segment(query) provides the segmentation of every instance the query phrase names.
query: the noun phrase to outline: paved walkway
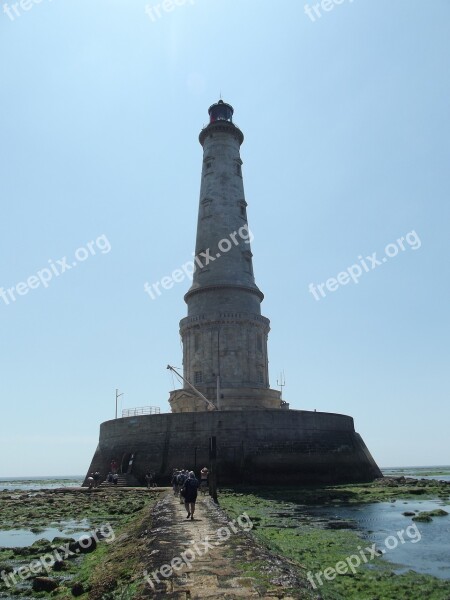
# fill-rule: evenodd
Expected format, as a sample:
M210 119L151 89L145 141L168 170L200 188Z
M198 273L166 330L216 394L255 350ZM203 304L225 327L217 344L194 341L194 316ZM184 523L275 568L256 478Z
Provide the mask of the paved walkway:
M193 521L187 520L185 508L173 494L169 492L154 506L152 518L153 527L147 534L148 545L146 598L200 599L205 598L220 598L224 600L238 598L281 598L285 600L293 598L313 598L289 561L273 555L257 544L248 532L253 524L243 515L232 525L224 512L213 503L210 497L199 496ZM252 565L254 573L260 574L257 579L244 571L245 565ZM286 588L290 588L290 593L285 593Z

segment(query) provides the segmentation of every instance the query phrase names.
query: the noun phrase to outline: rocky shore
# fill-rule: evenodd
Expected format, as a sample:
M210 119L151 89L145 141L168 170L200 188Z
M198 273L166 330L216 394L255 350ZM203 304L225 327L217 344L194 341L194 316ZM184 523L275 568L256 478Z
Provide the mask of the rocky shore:
M418 594L422 600L449 600L450 582L411 572L393 576L393 568L382 559L380 551L375 552L370 568L362 568L320 588L308 574L337 563L367 542L352 522L337 518L325 520L308 516L308 510L315 507L333 507L383 503L413 504L416 500L435 499L445 506L450 500L450 482L389 476L369 484L294 488L236 488L219 490L220 508L208 497L199 497L194 521L187 520L184 508L167 488L145 489L141 488L59 489L23 492L0 491L0 534L10 542L0 548L0 596L1 600L45 598L67 600L77 597L93 600L160 598L274 598L316 600L393 600L408 600ZM435 519L450 520L445 508L433 511L410 510L405 506L405 523L419 522L424 527ZM23 542L22 535L32 536L30 544ZM14 535L24 543L14 546Z

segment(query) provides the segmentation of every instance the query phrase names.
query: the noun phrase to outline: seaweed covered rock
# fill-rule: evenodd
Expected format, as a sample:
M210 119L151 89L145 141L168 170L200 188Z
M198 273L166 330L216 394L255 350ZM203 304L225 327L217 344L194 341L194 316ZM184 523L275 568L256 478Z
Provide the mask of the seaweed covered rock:
M54 590L59 586L58 582L53 579L46 577L36 577L33 581L32 586L33 590L37 592L41 592L42 591L46 592L50 592Z

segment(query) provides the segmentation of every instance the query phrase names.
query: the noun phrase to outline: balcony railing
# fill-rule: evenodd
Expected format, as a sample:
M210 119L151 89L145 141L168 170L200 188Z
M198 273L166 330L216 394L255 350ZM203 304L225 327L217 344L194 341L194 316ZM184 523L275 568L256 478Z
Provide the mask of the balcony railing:
M147 406L145 407L140 407L122 410L122 417L131 417L145 415L160 414L160 407Z

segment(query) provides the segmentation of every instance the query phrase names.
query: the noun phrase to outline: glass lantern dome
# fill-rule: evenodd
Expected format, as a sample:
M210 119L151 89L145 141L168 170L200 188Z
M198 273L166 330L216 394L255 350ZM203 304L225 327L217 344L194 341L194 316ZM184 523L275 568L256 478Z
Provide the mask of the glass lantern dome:
M232 122L232 118L234 111L233 107L222 100L220 100L214 104L209 107L208 111L210 118L210 123L213 123L217 121L225 121Z

